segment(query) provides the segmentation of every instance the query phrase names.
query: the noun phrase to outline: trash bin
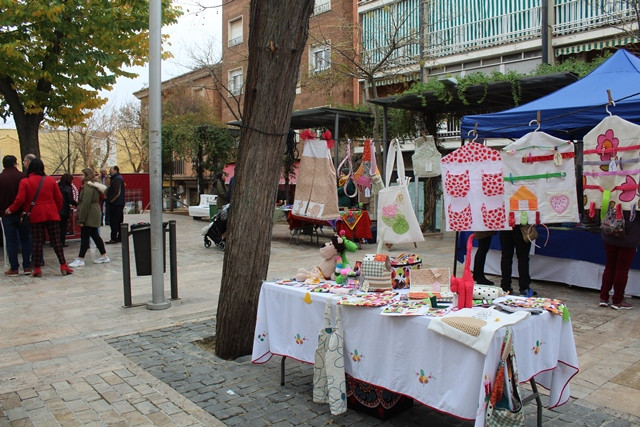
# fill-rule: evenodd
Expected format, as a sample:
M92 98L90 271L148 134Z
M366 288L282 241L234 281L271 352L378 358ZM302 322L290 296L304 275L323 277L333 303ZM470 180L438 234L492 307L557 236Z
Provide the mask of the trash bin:
M150 223L139 223L130 225L130 230L133 236L134 250L137 277L138 276L152 275L151 266L151 240ZM163 222L163 269L166 273L166 231L168 226L168 222Z

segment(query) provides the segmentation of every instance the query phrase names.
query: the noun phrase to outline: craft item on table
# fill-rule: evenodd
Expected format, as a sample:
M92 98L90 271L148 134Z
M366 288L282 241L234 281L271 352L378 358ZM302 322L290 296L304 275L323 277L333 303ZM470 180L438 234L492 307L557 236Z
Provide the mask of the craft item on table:
M507 313L491 308L477 308L465 308L457 311L453 311L440 318L433 319L428 325L428 329L455 340L472 348L483 354L487 353L494 335L497 330L505 326L515 324L531 314L525 311L513 313Z
M361 276L363 279L361 289L366 292L377 292L391 290L392 288L392 276L389 256L385 254L366 254L363 259L362 263Z
M313 287L321 285L325 282L324 278L315 274L311 274L310 276L305 279L303 283L306 285L309 285Z
M398 300L392 302L382 310L381 315L390 316L418 316L426 314L426 313L431 306L429 300L420 300L414 301Z
M342 327L340 306L336 306L335 322L331 321L332 301L328 300L325 309L323 328L319 331L318 344L315 354L313 384L313 402L318 403L329 403L331 415L339 415L347 411L344 351L344 340Z
M623 210L630 210L640 199L638 192L638 184L640 180L640 126L616 116L609 116L604 119L583 137L583 173L584 205L590 213L601 208L600 220L603 220L611 204L615 205L621 204Z
M388 305L396 297L397 293L392 291L384 291L386 292L374 293L363 293L342 297L337 304L348 306L371 307L380 307Z
M462 278L451 277L450 281L451 291L455 292L458 296L457 305L459 309L472 307L473 303L473 295L474 283L473 274L470 268L472 245L474 234L471 234L467 241L467 249L463 274Z
M513 345L513 335L510 328L506 328L506 331L501 350L501 356L494 379L493 386L490 386L486 397L488 401L487 408L485 414L485 427L507 427L525 426L525 421L523 407L519 385L517 365Z
M473 290L472 298L475 300L484 300L491 301L499 297L506 295L506 292L497 286L485 285L475 284Z
M358 222L363 216L363 210L347 210L340 212L340 216L342 220L347 226L351 231L355 228Z
M442 156L435 144L433 136L429 135L422 135L414 140L415 147L415 151L411 158L414 174L414 176L422 178L433 177L440 176L441 172L440 164Z
M575 176L574 144L570 141L564 140L539 131L534 131L525 135L502 150L502 159L505 193L505 200L507 200L507 216L512 226L518 225L571 222L579 222L577 194Z
M540 313L544 310L548 311L553 314L563 317L564 320L568 320L570 315L567 306L561 300L548 298L536 297L521 297L508 295L494 300L494 304L501 309L511 312L520 311L528 311L534 313Z
M337 284L347 283L348 278L355 278L357 274L347 258L347 252L357 252L357 245L345 237L346 231L342 230L339 237L334 236L336 242L332 244L339 249L339 255L336 259L335 274L332 276Z
M411 253L403 253L390 259L390 263L392 268L392 278L393 282L392 284L394 289L401 289L409 287L411 282L411 271L414 270L420 269L422 262L421 256Z
M375 145L373 140L368 139L364 141L363 152L360 165L354 175L357 184L364 197L369 198L378 194L378 193L384 186L379 170L378 171L375 155Z
M451 276L449 268L423 268L412 272L412 279L410 287L410 293L432 292L439 296L448 294L450 291L450 282Z
M398 141L394 140L390 143L386 165L386 187L378 193L377 228L378 252L381 252L383 244L398 244L424 241L424 237L412 206L407 186L412 178L406 176L402 154L398 146ZM390 186L392 172L397 161L397 185Z
M299 269L295 276L296 281L305 281L310 278L320 278L328 280L333 278L335 273L337 261L336 258L341 256L339 255L346 250L344 239L337 235L333 235L331 240L320 247L319 251L322 261L316 266L309 271L302 268Z
M507 229L504 193L504 185L500 152L472 141L442 158L441 166L446 224L446 231L482 231Z
M296 216L309 218L330 220L339 218L337 191L335 189L337 178L328 145L333 143L330 133L325 132L322 137L328 140L317 139L316 135L307 129L301 133L300 137L305 143L297 175L296 191L291 213Z

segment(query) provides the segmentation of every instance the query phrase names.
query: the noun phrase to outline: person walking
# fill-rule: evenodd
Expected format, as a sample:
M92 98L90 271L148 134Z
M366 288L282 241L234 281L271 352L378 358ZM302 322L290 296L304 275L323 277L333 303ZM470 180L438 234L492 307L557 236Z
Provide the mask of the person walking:
M24 275L32 274L32 247L33 243L29 226L21 223L20 218L22 210L18 209L11 214L5 214L5 210L12 204L18 193L20 182L25 176L17 167L18 161L16 157L12 155L8 155L3 157L3 170L0 174L0 206L0 214L9 264L9 269L3 273L7 276L19 276L18 247L20 243L22 255L22 264Z
M224 172L218 172L215 176L213 186L214 192L217 196L216 202L217 208L218 213L223 206L229 203L227 196L228 189L225 183L225 176Z
M18 193L13 203L5 211L6 216L21 210L29 213L30 226L33 237L33 258L34 264L33 277L42 277L41 267L43 256L43 247L46 231L51 241L60 265L60 270L63 275L72 274L73 270L66 263L63 248L60 242L60 230L59 225L60 219L59 212L62 207L62 196L55 180L45 174L43 162L37 158L30 162L26 178L20 181Z
M83 175L82 186L79 197L77 220L81 227L81 244L79 253L73 262L70 263L70 267L79 267L85 265L84 258L89 246L89 239L91 238L100 252L101 256L93 261L96 263L108 263L110 260L106 253L105 245L98 232L100 225L101 216L100 209L100 195L106 191L107 187L97 181L94 177L94 172L92 168L86 168L82 170Z
M101 199L100 203L101 209L101 225L110 225L109 209L109 205L105 194L101 194ZM107 167L102 167L100 171L100 182L108 189L110 185L110 178Z
M611 308L617 310L627 310L632 309L632 305L624 299L624 295L628 279L628 273L640 242L640 215L636 215L634 220L630 220L628 212L624 212L625 226L625 231L624 236L615 236L606 234L601 231L601 236L604 244L605 256L605 266L602 277L599 307L608 307L610 292L613 288L613 294L611 298Z
M60 241L63 247L67 247L66 241L66 237L69 219L71 215L71 211L70 206L76 206L79 204L74 200L72 185L73 178L72 174L64 173L57 184L59 188L62 196L62 208L59 213L60 217Z
M111 231L110 240L105 243L112 244L119 243L121 240L120 229L124 219L123 217L125 202L125 183L123 178L119 172L119 166L113 166L110 170L110 184L107 193L107 201L109 208L109 222Z

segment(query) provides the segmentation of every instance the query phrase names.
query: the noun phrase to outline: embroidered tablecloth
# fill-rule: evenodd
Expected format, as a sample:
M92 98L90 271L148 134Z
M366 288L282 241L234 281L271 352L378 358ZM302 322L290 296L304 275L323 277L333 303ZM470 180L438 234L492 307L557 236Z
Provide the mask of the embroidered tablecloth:
M485 399L495 374L504 333L504 328L497 331L485 355L459 342L429 330L430 317L422 316L389 317L380 315L382 307L357 307L343 306L345 373L361 380L411 397L421 403L463 419L474 420L477 426L484 425ZM332 294L308 293L306 289L266 282L262 286L259 300L252 359L253 363L265 363L274 355L286 356L307 363L313 363L326 304L329 298L338 299ZM549 406L554 407L566 402L570 397L569 381L578 371L578 360L570 321L563 321L562 317L546 313L532 315L512 326L520 381L525 382L534 376L537 383L550 390Z

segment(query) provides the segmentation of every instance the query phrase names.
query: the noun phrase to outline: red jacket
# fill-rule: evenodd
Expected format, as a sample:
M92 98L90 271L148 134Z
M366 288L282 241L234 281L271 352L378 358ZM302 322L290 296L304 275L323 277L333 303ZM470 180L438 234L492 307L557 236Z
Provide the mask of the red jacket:
M36 223L50 221L60 221L59 212L62 206L62 195L56 182L51 176L45 176L43 184L30 215L30 223ZM32 173L27 178L20 181L18 193L13 203L9 208L12 213L20 209L27 212L40 184L42 176Z

